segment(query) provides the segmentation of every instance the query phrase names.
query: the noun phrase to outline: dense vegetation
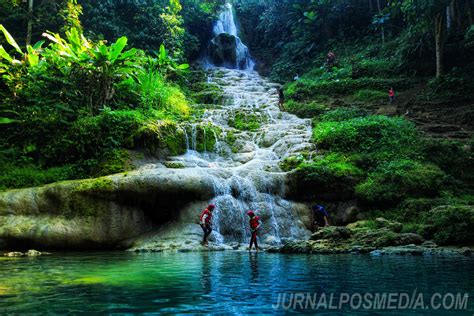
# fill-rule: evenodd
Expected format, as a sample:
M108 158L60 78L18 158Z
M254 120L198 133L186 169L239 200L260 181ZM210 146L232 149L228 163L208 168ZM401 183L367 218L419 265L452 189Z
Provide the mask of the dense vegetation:
M218 2L200 3L189 1L184 11L179 1L158 1L137 3L69 1L36 1L29 14L27 4L17 1L2 2L0 44L0 97L0 127L2 131L0 159L3 167L0 173L0 189L33 186L60 180L104 175L132 169L131 160L142 154L132 151L141 148L161 155L182 153L185 148L182 123L194 119L189 106L193 87L186 83L203 80L198 73L190 72L186 56L196 54L202 41L206 40L201 33L185 32L187 27L194 28L199 18L203 20L202 28L208 28L218 8ZM183 16L192 15L185 22ZM132 24L130 15L134 16Z
M474 43L473 4L468 0L267 0L234 0L241 24L243 40L249 47L260 72L283 84L287 111L311 119L314 124L313 140L319 149L318 153L291 157L282 162L282 168L295 173L302 188L314 187L319 189L306 197L326 202L336 199L354 200L371 216L383 215L404 221L406 230L424 233L443 243L456 242L472 238L469 225L460 226L459 241L453 231L441 230L448 222L463 223L458 213L472 221L473 188L472 137L474 114L472 99L474 88ZM212 22L224 1L163 0L143 1L42 0L32 1L8 0L0 2L0 127L2 135L0 139L0 190L38 185L61 180L105 175L133 168L132 161L147 152L157 155L179 154L185 150L183 134L187 122L199 120L200 106L190 107L191 103L219 103L220 91L206 84L201 73L187 68L203 53L209 40ZM236 129L253 131L261 126L255 113L238 112L230 123ZM214 127L203 124L196 149L205 151L215 140L205 139L205 131ZM397 98L394 104L388 104L388 90L395 87ZM334 51L336 58L327 63L328 51ZM229 143L235 142L235 136L228 134Z

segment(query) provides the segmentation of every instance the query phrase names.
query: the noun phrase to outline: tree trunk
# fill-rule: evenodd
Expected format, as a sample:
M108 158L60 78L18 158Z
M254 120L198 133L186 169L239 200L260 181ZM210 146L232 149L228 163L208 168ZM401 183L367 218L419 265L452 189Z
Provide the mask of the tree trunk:
M436 53L436 77L439 78L444 75L444 66L443 62L444 52L444 13L438 13L435 18L435 31Z
M33 0L28 0L28 17L27 30L26 45L31 45L32 34L33 24L33 18L34 20L33 13Z
M385 43L385 30L383 25L381 28L381 30L382 42ZM381 14L381 9L380 0L377 0L377 5L379 14Z
M471 5L470 0L466 0L465 5L466 3L468 17L469 21L469 25L470 25L474 24L473 17L471 9Z

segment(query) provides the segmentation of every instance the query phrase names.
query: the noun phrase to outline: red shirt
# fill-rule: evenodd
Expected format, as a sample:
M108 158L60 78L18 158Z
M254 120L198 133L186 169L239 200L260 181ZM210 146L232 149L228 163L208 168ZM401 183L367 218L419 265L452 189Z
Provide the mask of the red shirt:
M395 96L395 94L394 90L389 90L389 96L391 97Z
M253 228L253 230L257 228L259 224L259 220L260 220L259 216L254 216L254 217L250 219L250 226L252 230Z
M210 224L210 223L212 219L212 213L206 208L202 213L200 217L200 219L201 223Z

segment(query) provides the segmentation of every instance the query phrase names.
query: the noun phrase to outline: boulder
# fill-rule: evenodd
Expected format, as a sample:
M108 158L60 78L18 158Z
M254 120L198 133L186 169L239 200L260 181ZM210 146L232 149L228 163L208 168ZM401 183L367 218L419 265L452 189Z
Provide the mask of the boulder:
M320 229L312 235L310 239L313 240L317 240L328 239L334 241L342 240L347 239L351 237L351 233L350 230L345 227L335 226L332 226L328 227L324 227Z
M379 228L386 228L394 232L398 233L402 231L403 226L401 223L393 221L390 221L384 218L380 217L375 219L376 226Z
M4 256L9 257L20 257L25 255L24 253L20 252L7 252L9 253L5 253Z
M122 246L122 241L138 236L149 231L153 225L160 225L170 220L183 206L192 201L211 199L214 189L212 179L204 173L196 173L180 169L155 169L157 170L138 171L104 177L103 178L60 182L40 187L0 192L0 237L4 248L14 248L20 246L27 246L45 248L88 249L114 249Z
M211 60L213 64L217 66L221 66L228 65L234 68L238 68L237 61L237 46L238 44L237 39L235 36L225 33L221 33L211 40L209 47L209 55Z

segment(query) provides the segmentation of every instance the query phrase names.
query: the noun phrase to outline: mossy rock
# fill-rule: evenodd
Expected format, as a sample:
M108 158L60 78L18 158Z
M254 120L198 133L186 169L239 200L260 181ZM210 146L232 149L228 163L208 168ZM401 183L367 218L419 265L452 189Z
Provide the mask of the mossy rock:
M229 126L235 128L239 130L248 131L256 131L260 128L262 124L268 122L268 116L260 112L250 111L245 110L241 110L234 113L234 115L230 118L228 122Z
M181 162L171 161L168 161L164 162L164 164L167 168L176 169L180 169L185 168L185 165Z

